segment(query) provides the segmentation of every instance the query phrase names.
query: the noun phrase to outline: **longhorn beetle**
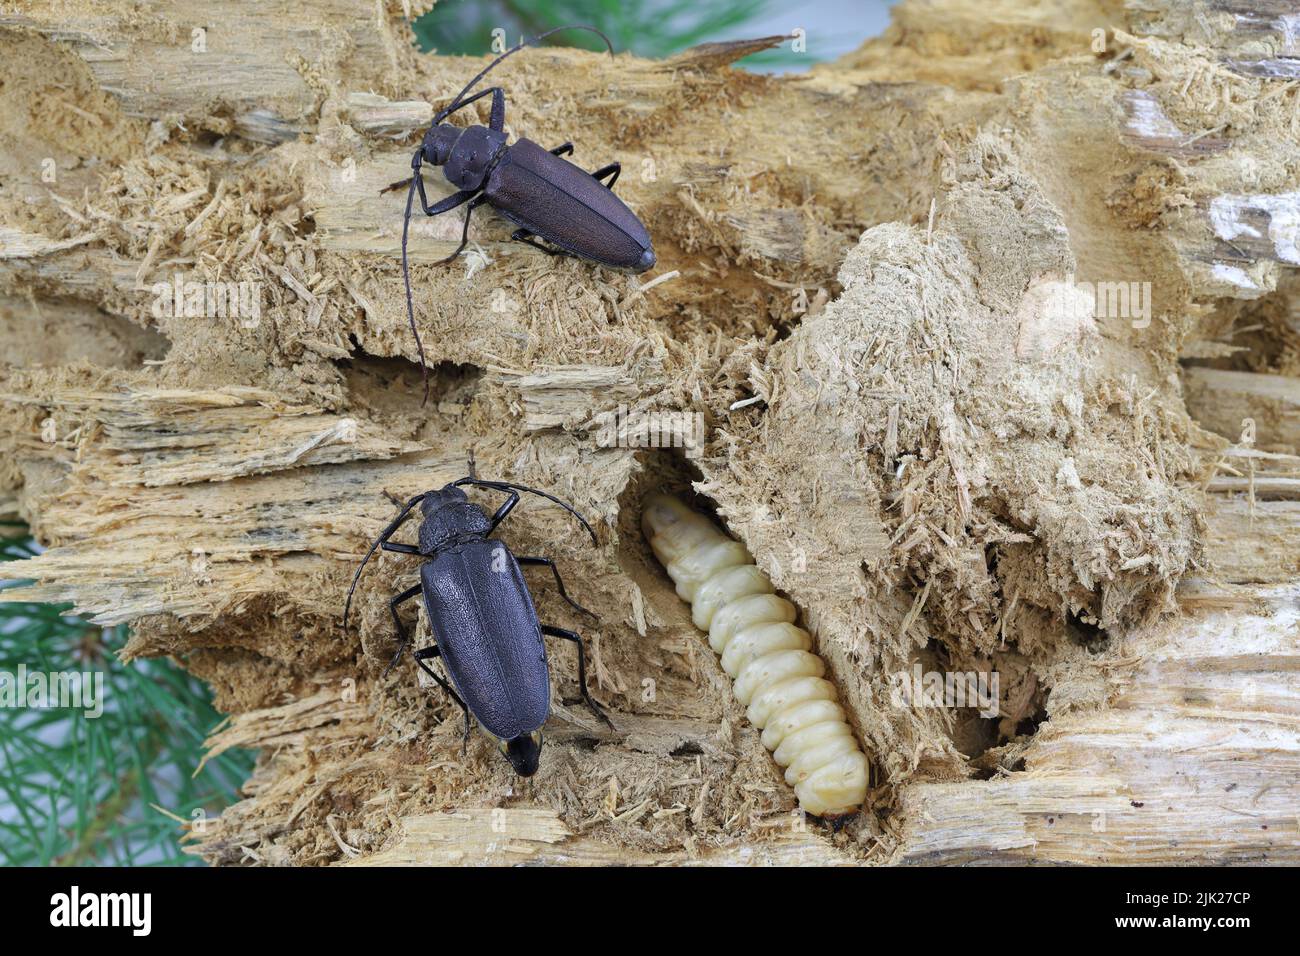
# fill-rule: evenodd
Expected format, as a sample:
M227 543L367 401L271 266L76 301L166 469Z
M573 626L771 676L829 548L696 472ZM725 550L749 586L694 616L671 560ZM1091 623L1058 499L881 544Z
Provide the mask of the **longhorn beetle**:
M468 83L449 105L438 111L411 161L412 177L407 183L394 184L390 189L409 184L402 235L402 261L409 322L415 339L424 376L424 401L428 399L428 375L422 343L415 324L407 248L414 197L418 190L422 212L433 217L468 203L459 247L436 265L452 262L466 247L472 211L486 202L519 227L511 237L553 255L577 256L623 271L642 273L657 262L649 234L638 218L612 191L622 166L615 161L590 173L560 157L574 152L571 141L549 150L523 137L508 145L504 128L506 99L503 87L490 87L466 98L466 94L492 69L515 52L560 30L583 29L600 35L613 55L610 39L593 27L579 25L554 28L505 51ZM442 167L447 179L458 191L433 204L428 202L421 170L424 163ZM453 113L486 96L491 96L489 124L461 127L443 122ZM541 245L534 237L546 240L556 248Z
M591 697L587 685L583 642L578 632L540 623L520 566L550 567L561 597L581 613L592 614L568 596L554 560L544 557L515 557L505 543L489 537L520 501L520 492L528 492L557 503L576 518L596 543L595 532L573 507L546 492L513 483L478 479L472 475L410 498L370 547L354 576L347 595L343 623L346 630L351 600L365 565L377 549L422 557L420 583L393 597L388 605L400 645L384 674L398 662L412 640L396 610L402 603L422 595L436 644L413 654L417 664L461 707L465 717L464 742L468 742L471 715L492 735L516 772L527 778L537 771L542 743L541 728L550 713L550 679L543 634L577 644L579 681L585 703L612 729L613 724ZM508 493L508 498L490 517L461 490L467 485ZM423 513L416 546L390 541L418 503ZM440 657L451 678L450 685L425 662Z

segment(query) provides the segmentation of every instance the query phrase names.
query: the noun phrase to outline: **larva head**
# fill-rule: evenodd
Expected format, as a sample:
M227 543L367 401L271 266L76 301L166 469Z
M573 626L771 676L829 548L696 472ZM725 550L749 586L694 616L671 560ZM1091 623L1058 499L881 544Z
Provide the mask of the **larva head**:
M502 752L506 756L516 773L524 777L531 777L538 769L543 739L540 730L517 736L508 740L502 740L499 745Z
M670 526L694 514L683 503L671 496L660 493L652 493L646 497L643 503L642 524L643 532L647 539L652 539Z

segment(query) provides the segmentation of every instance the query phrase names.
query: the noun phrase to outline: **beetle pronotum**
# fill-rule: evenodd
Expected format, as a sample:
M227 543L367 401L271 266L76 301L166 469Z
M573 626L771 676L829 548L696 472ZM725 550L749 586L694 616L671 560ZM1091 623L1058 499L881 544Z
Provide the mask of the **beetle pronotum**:
M792 603L774 593L773 585L743 545L730 539L710 521L671 496L652 493L643 504L642 527L649 544L675 584L678 595L691 604L694 624L709 633L709 643L732 679L734 696L747 708L747 718L762 731L762 742L785 772L803 810L815 816L834 817L854 812L865 798L869 767L838 702L835 687L825 678L826 664L813 652L810 633L793 623L798 613Z

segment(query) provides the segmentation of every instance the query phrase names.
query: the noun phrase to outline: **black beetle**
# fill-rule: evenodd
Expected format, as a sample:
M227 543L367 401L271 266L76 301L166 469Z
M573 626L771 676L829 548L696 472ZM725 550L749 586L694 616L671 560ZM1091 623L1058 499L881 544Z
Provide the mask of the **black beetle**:
M436 114L412 160L402 239L403 270L409 318L423 368L424 353L414 319L407 246L414 196L418 190L422 211L432 217L468 203L460 245L452 254L435 264L442 265L458 257L468 243L468 231L472 210L486 202L520 227L511 236L551 255L575 255L619 270L641 273L654 266L656 259L648 232L638 218L612 191L622 166L616 161L590 173L560 157L574 152L571 141L549 150L523 137L508 145L504 130L505 98L503 87L491 87L465 99L469 90L501 61L524 47L564 29L584 29L600 35L613 54L612 44L601 31L586 26L556 27L505 51L470 81L451 103ZM446 178L459 191L431 205L427 199L421 170L424 163L442 167ZM443 122L453 113L488 95L492 97L489 124L461 127ZM536 243L534 236L549 241L556 249ZM425 368L425 400L429 391Z
M346 629L351 600L365 565L377 549L421 556L420 583L394 597L388 604L401 643L388 668L399 662L411 639L396 610L399 605L422 594L436 644L413 654L417 663L463 709L465 720L464 740L468 740L471 713L495 739L517 773L530 777L538 768L542 739L540 730L550 713L550 680L543 635L565 639L577 644L579 681L585 703L612 728L612 723L592 698L587 687L583 639L574 631L540 623L520 566L545 566L551 568L561 597L580 612L591 614L569 597L554 561L544 557L515 557L504 543L489 537L520 500L519 492L528 492L553 501L572 513L596 542L596 535L585 519L569 505L548 493L514 483L480 480L472 475L411 498L374 542L356 572L348 592L343 622ZM509 497L490 517L461 490L464 484L508 493ZM389 541L418 503L423 514L416 546ZM441 656L454 688L424 662Z

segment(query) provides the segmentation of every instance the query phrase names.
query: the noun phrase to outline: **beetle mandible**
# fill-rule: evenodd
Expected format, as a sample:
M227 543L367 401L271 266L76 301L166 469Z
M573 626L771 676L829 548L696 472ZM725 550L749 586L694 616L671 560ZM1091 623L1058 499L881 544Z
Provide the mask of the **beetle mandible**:
M550 679L543 635L560 638L577 644L579 681L584 701L612 729L613 724L592 698L587 686L583 640L578 632L540 623L520 566L550 567L561 597L580 612L592 614L568 596L554 560L544 557L516 557L503 542L489 537L520 501L520 491L535 494L559 504L578 520L596 543L596 535L588 523L572 506L543 491L508 482L483 480L471 475L406 500L397 516L374 541L354 576L347 596L343 621L346 630L352 597L364 567L377 549L422 557L419 583L393 597L388 606L399 638L399 648L384 673L398 662L412 640L396 609L406 601L422 596L436 644L413 654L417 664L464 710L464 741L468 741L471 714L496 741L516 772L527 778L538 770L542 741L541 728L550 713ZM461 489L467 485L508 493L508 498L491 517ZM422 516L417 547L390 540L418 503ZM450 685L425 662L440 657L452 681Z
M402 261L409 320L424 373L424 399L428 398L428 376L422 344L415 324L407 251L409 227L416 192L423 212L432 217L468 203L459 247L436 265L452 262L466 247L472 210L487 203L519 227L511 237L553 255L576 256L623 271L642 273L654 266L656 259L649 234L639 219L612 191L622 166L615 161L590 173L562 158L574 151L571 141L549 150L523 137L507 145L504 88L493 86L466 98L468 91L506 57L563 29L584 29L599 35L614 54L608 36L592 27L579 25L554 28L505 51L468 83L449 105L438 111L412 159L402 236ZM431 205L426 195L421 166L426 163L441 167L447 179L458 191ZM457 126L444 121L452 114L486 96L492 96L488 125ZM537 243L538 238L548 241L554 248Z

